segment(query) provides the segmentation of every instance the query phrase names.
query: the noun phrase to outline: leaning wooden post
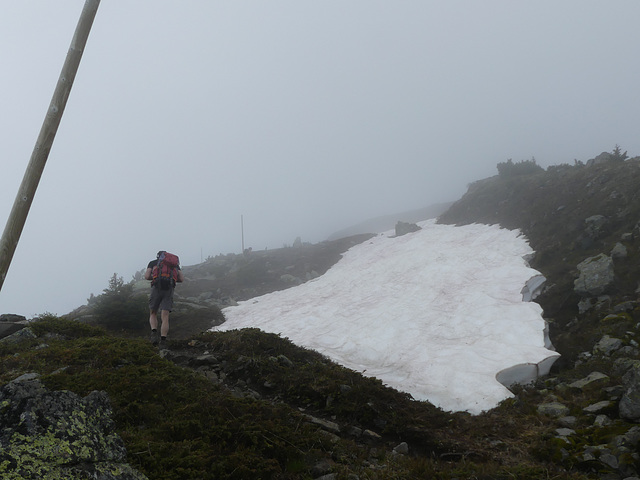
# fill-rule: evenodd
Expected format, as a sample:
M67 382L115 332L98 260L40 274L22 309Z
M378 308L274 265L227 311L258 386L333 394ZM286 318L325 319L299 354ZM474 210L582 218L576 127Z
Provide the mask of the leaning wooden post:
M25 223L29 210L50 151L68 99L88 37L100 0L86 0L48 110L28 165L0 241L0 290L3 284Z

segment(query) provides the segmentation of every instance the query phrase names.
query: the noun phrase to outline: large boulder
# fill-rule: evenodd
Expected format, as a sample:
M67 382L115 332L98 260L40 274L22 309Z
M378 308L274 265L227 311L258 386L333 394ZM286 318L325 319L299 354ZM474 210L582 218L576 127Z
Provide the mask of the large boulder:
M594 240L600 238L608 232L609 220L605 216L601 215L594 215L585 219L585 234L590 238Z
M602 153L595 157L595 158L587 160L586 165L588 167L610 162L614 160L614 156L611 153L607 152L602 152Z
M625 391L619 403L619 413L621 418L636 422L640 421L640 363L634 363L624 375L623 378L623 384L625 388Z
M0 390L0 478L5 479L23 479L62 478L104 480L147 480L146 476L130 467L126 462L126 450L123 442L115 431L115 425L111 418L111 407L106 393L95 391L82 398L69 391L48 391L39 380L37 374L27 374L3 386Z
M421 227L414 223L411 223L399 221L396 223L395 230L396 236L401 236L406 234L415 232L421 230Z
M25 327L28 323L26 317L20 315L12 314L0 314L0 339L11 335Z
M574 289L576 293L583 297L596 296L601 295L611 289L615 281L613 260L608 256L604 254L600 254L596 256L587 258L577 266L580 273L578 278L574 282Z

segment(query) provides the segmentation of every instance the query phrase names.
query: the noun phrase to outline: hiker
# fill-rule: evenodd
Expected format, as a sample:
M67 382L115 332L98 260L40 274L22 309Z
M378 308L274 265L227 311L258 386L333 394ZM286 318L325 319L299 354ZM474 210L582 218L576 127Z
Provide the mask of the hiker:
M152 330L151 335L151 341L155 346L160 342L165 342L169 329L169 315L173 306L173 295L176 282L184 282L184 275L180 269L178 257L165 251L159 251L155 260L150 261L143 277L147 280L151 280L151 292L149 300L150 315L149 320L150 326ZM160 340L158 337L158 322L157 313L159 310L161 314L161 325Z

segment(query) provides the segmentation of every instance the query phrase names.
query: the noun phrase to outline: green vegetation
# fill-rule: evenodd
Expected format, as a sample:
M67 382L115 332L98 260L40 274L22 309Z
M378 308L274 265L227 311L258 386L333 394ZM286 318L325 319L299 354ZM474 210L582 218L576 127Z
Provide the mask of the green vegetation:
M88 305L92 310L94 316L93 322L113 331L120 331L140 333L147 328L148 310L148 304L146 295L134 294L133 283L124 283L123 278L114 273L109 280L108 287L104 289L102 294L96 297L92 295L88 300Z
M314 466L325 461L339 478L395 479L428 478L538 478L581 479L582 475L565 473L534 458L527 450L536 442L529 431L522 439L520 430L530 419L521 407L504 406L499 427L492 416L449 415L426 403L413 401L407 396L335 364L315 352L303 349L276 335L266 334L254 329L204 334L190 341L173 342L165 359L147 341L112 336L103 329L48 315L32 322L31 328L39 337L16 344L0 344L1 380L3 384L24 373L37 372L50 390L70 390L84 397L95 389L107 392L110 397L118 432L126 444L131 465L152 479L312 479ZM215 356L222 381L212 381L211 372L192 360ZM340 424L340 434L329 433L310 420L310 416ZM393 455L390 450L402 440L411 444L410 455ZM501 439L510 446L503 451L492 453L488 438ZM380 436L356 436L351 429L376 431ZM546 428L536 427L538 434Z
M498 163L497 166L499 176L507 178L522 175L529 175L537 173L544 172L543 168L538 165L533 157L531 160L524 160L514 163L510 158L505 162Z

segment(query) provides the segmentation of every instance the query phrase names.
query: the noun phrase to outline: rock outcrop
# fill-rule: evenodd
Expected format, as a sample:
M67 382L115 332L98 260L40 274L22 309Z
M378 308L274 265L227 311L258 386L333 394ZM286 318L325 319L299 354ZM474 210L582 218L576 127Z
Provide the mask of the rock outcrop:
M580 273L579 277L574 281L575 292L584 297L601 295L609 290L612 286L615 280L614 271L614 265L611 257L604 254L600 254L596 256L587 258L577 266Z
M417 225L418 224L398 221L395 227L395 232L396 236L401 236L410 233L418 231L422 228Z
M126 462L126 450L123 442L115 431L115 425L111 418L111 407L106 393L95 391L82 398L69 391L48 391L35 374L25 374L0 388L0 477L6 480L56 478L111 480L146 480L147 477L130 467Z

